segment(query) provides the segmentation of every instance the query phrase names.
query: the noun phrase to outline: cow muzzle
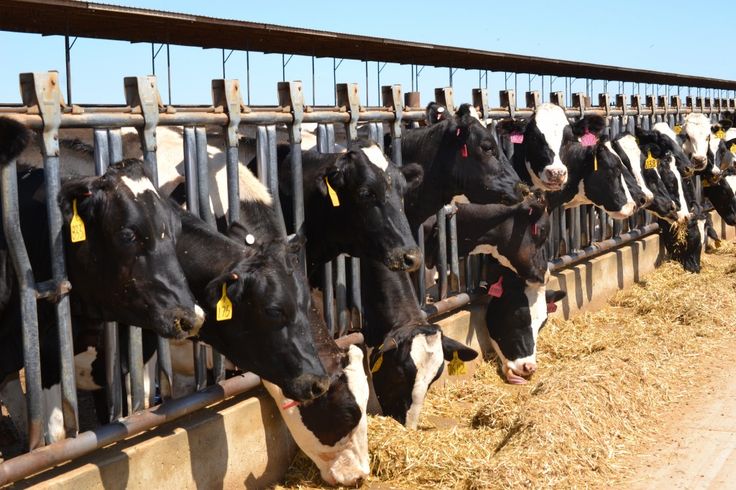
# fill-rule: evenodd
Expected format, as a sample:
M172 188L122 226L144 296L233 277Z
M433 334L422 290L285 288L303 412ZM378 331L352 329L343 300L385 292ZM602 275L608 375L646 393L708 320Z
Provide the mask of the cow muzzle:
M168 326L166 329L169 333L168 337L179 339L196 336L204 322L204 311L196 304L192 310L178 307L167 310L164 314L160 324Z
M542 172L541 179L544 184L551 190L560 190L564 186L567 181L568 175L567 169L563 167L561 168L552 168L548 167Z
M417 270L422 264L423 257L421 251L418 247L407 248L399 249L395 252L390 254L384 264L392 271L403 271L412 272Z
M529 377L537 371L537 365L535 360L529 359L524 360L510 361L506 367L505 366L504 374L507 380L511 384L525 384L529 381L525 378Z
M708 163L707 156L693 155L691 159L694 171L700 171L704 170Z
M284 395L293 400L300 402L308 402L313 400L326 393L330 385L330 379L326 376L319 376L311 374L302 374L294 379L291 383L286 383L282 388Z

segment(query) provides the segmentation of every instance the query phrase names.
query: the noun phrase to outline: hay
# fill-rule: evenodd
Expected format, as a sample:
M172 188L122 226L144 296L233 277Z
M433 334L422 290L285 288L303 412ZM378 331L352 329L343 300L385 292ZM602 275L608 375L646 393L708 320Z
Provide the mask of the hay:
M371 417L369 431L372 476L369 484L381 488L516 488L608 486L620 482L627 472L621 457L636 451L640 444L656 434L662 415L671 402L686 396L698 381L700 355L733 346L733 326L736 322L736 247L725 243L710 256L704 256L702 274L686 274L677 263L666 263L639 284L617 294L604 309L568 320L551 319L541 336L539 346L540 370L529 384L521 387L504 384L493 362L480 366L470 380L458 382L430 392L418 431L408 431L389 418ZM319 477L303 455L291 469L286 484L320 486Z

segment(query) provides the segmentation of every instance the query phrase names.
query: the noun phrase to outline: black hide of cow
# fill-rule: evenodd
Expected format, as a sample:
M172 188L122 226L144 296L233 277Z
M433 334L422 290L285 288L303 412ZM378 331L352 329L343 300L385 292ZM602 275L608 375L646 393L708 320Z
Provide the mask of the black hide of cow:
M370 142L362 141L351 145L347 152L322 154L314 150L302 153L304 188L305 221L303 230L307 240L307 251L310 278L319 265L333 259L342 252L354 257L367 258L381 261L393 270L416 270L421 262L421 253L414 240L401 205L402 196L398 193L395 180L407 178L402 183L409 188L418 184L421 179L421 171L415 166L406 166L392 177L372 163L362 149L370 146ZM279 149L279 184L280 200L287 225L293 224L293 212L289 148L282 145ZM335 201L331 198L328 183L337 196Z
M193 292L208 314L198 336L212 346L242 369L251 371L279 386L289 398L301 401L311 400L327 391L329 380L317 354L309 322L309 291L301 275L297 257L298 248L279 238L256 236L253 244L246 247L217 232L184 210L180 210L183 230L177 246L177 254ZM227 295L232 304L232 319L216 321L216 306L223 296L223 284ZM233 229L242 226L235 222Z
M436 345L438 354L445 360L451 361L455 352L461 361L468 361L477 357L477 353L472 349L442 334L440 326L426 322L416 301L412 283L407 273L390 271L381 263L374 261L361 261L361 278L365 316L364 335L368 346L373 347L370 357L370 363L374 388L383 413L404 424L414 424L427 390L415 395L420 399L414 400L413 393L417 377L417 367L411 353L414 340L421 336L426 336L428 345L439 340L442 346ZM435 371L428 373L431 379L426 388L441 375L444 363L440 361ZM423 351L425 358L416 360L424 365L432 356ZM410 421L406 420L408 413L415 403L415 414Z
M510 164L500 156L497 143L491 132L472 115L469 104L463 104L454 116L449 116L428 127L408 130L402 137L402 161L419 163L424 168L424 176L421 186L409 191L405 199L406 215L413 230L417 227L456 195L464 194L472 203L493 203L504 202L511 204L520 202L526 191Z
M731 226L736 226L736 197L726 178L736 173L733 169L729 169L718 179L714 181L704 179L701 181L703 186L703 196L710 201L714 208L725 222Z
M495 247L493 254L497 259L506 261L525 280L535 282L544 282L548 266L548 261L544 245L549 232L549 216L545 209L545 204L542 193L538 192L536 197L527 197L523 203L511 206L492 204L485 205L457 203L457 212L458 254L462 257L477 248L483 253L483 244ZM431 218L425 222L425 264L430 268L435 266L438 245L437 236L436 218Z

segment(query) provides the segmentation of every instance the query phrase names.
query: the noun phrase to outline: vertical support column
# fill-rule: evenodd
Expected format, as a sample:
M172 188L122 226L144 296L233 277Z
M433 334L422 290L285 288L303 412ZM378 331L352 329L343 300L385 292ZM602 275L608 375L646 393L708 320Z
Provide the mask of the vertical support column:
M526 103L526 107L530 108L534 110L541 104L541 99L539 91L527 91L525 95Z
M301 126L303 119L304 107L302 83L298 81L278 82L278 92L279 106L291 112L294 121L287 127L289 134L291 161L292 189L294 216L294 230L298 233L302 232L302 227L304 219L303 183L301 141ZM303 249L300 258L302 264L307 267Z
M349 121L345 126L345 128L349 144L357 140L358 137L357 128L361 110L358 85L354 83L348 84L339 84L336 88L338 104L339 107L344 107L349 111L350 117ZM360 259L351 256L350 261L350 288L353 313L352 317L358 324L353 324L353 328L358 329L362 328L362 319L363 315L360 285ZM343 311L347 311L346 304L341 305L339 300L342 296L338 294L338 323L340 327L340 335L344 334L347 328L348 317L343 319ZM341 285L340 281L341 275L341 265L338 260L338 291Z
M144 126L137 129L140 138L145 164L155 186L158 186L157 151L156 129L159 119L159 114L163 109L163 105L157 85L157 80L155 76L146 77L124 77L124 87L126 102L131 108L131 112L143 114ZM171 364L169 341L158 336L157 343L159 378L162 396L165 400L171 396L171 388L173 380L173 370ZM131 331L131 342L140 337Z
M480 115L482 120L487 124L490 117L490 106L488 100L488 93L486 89L482 88L472 89L472 101L473 105L476 109Z
M550 95L550 102L563 108L563 110L566 106L565 101L565 93L561 91L557 91L555 92L551 92Z
M246 111L241 97L239 80L233 80L217 79L212 81L212 90L213 104L216 111L221 110L228 115L228 124L223 128L225 136L227 165L228 208L228 220L230 224L240 220L239 192L239 171L238 166L239 148L239 127L241 119L241 113Z
M439 278L438 285L438 296L437 300L441 300L446 298L448 289L447 284L447 236L446 229L447 215L446 208L444 205L436 214L436 221L438 234L437 239L438 252L436 265Z
M43 121L43 128L41 144L44 162L46 199L48 216L51 265L53 280L58 289L63 282L67 282L64 257L64 244L62 236L62 220L61 211L58 205L58 197L60 185L59 148L58 130L60 125L63 101L58 82L58 72L26 73L20 75L20 82L22 98L29 111L39 113ZM61 369L62 408L67 435L76 435L78 431L77 401L74 368L70 305L68 295L64 294L55 305Z
M435 101L440 104L445 106L448 111L451 115L454 115L456 108L454 102L454 92L452 87L445 87L441 88L435 88L434 92L435 94Z
M394 112L394 120L389 124L389 128L392 140L392 153L391 157L394 163L399 167L403 165L401 149L401 125L403 113L401 90L401 85L398 84L394 85L381 87L382 103L384 107L388 107ZM406 94L408 97L411 93Z

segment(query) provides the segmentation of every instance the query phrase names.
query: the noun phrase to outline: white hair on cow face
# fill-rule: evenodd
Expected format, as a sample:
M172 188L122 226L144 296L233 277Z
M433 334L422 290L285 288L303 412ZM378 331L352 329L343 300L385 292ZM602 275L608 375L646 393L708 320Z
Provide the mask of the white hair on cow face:
M412 392L412 402L407 412L405 426L410 429L417 429L419 418L429 386L437 375L438 371L444 365L444 357L442 347L442 333L439 331L432 334L418 334L412 340L410 354L416 368L416 374Z
M303 420L298 405L282 408L289 401L278 386L263 380L263 384L275 401L292 436L300 448L318 466L322 478L331 485L353 486L367 477L370 471L367 437L367 424L366 409L368 398L368 384L363 365L363 351L358 347L352 344L348 349L349 362L343 371L347 379L348 387L361 411L361 416L357 425L351 432L331 446L323 444L314 433L309 430ZM329 417L330 413L325 413L324 417Z
M693 164L697 165L696 170L701 170L707 163L707 154L709 147L709 142L711 135L711 122L709 118L703 114L697 113L692 113L685 116L682 130L687 136L682 146L684 152L693 160Z
M663 122L657 122L652 128L653 130L658 132L669 137L672 141L678 144L678 140L677 136L672 129L667 123Z
M654 194L648 187L643 176L640 161L641 151L639 150L633 137L627 136L619 140L619 144L621 144L621 140L632 140L629 143L633 142L633 146L635 146L639 153L632 152L629 158L631 166L631 172L646 198L649 203L654 199ZM606 141L604 144L605 148L609 151L613 158L624 168L626 167L623 162L613 148L610 141ZM631 144L626 144L627 148L622 147L629 156L628 148ZM635 159L631 158L635 155ZM624 188L628 188L625 184Z
M543 136L554 156L551 164L546 166L538 175L532 170L530 162L526 162L527 169L532 179L533 184L537 187L550 190L557 190L565 184L567 180L567 168L561 160L560 153L565 132L565 128L569 126L569 122L563 109L555 104L549 103L543 103L536 110L534 116L535 123L537 128ZM558 182L552 183L547 180L546 175L548 171L557 173L562 176Z

